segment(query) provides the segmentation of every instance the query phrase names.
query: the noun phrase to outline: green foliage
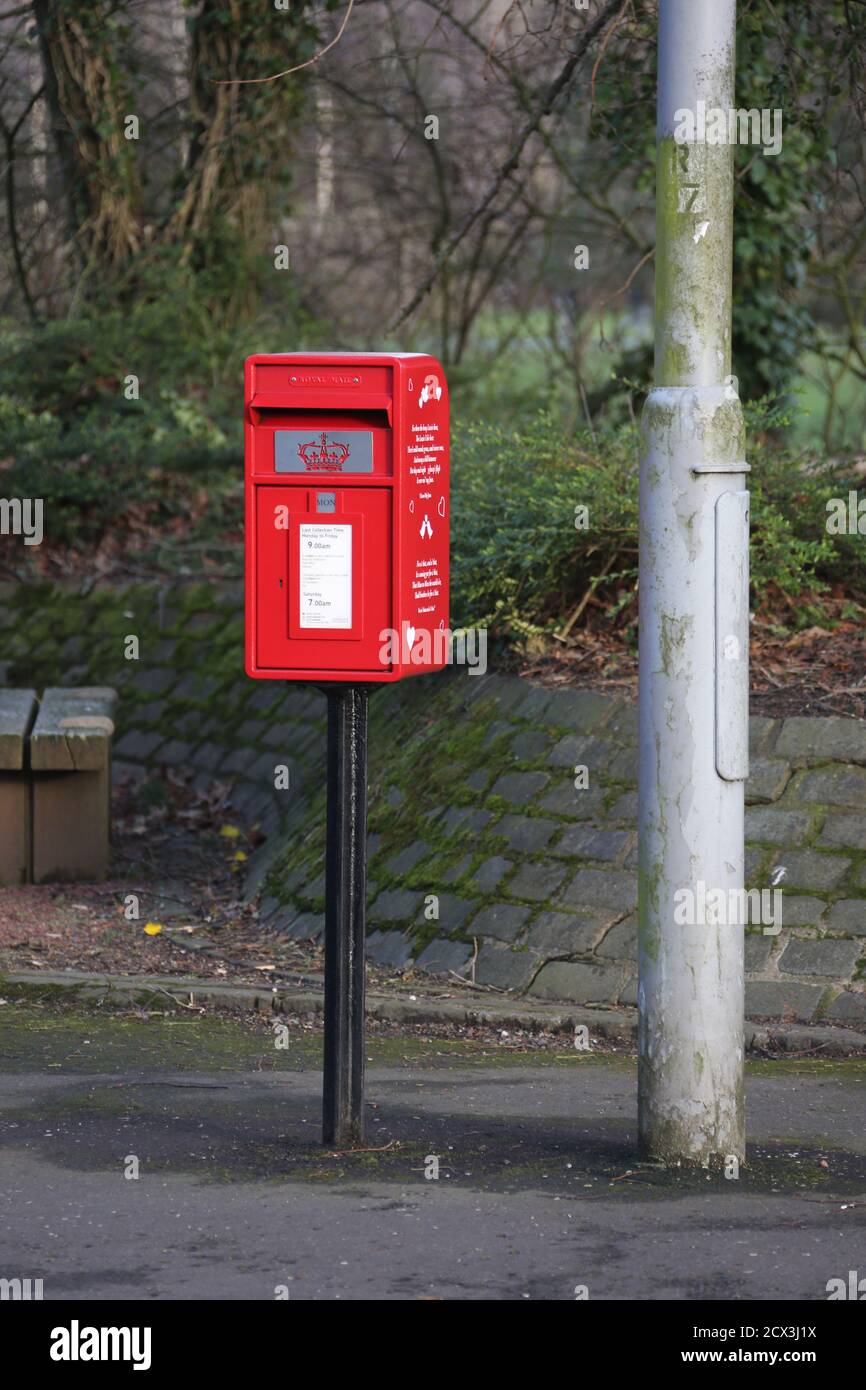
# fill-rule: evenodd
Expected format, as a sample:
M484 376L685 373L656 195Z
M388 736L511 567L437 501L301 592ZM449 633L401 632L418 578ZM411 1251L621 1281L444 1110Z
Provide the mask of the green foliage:
M552 626L566 616L607 561L619 571L633 572L636 559L638 461L636 432L631 428L593 438L588 431L570 437L545 413L524 428L507 431L495 425L472 425L458 429L454 443L453 564L453 616L456 623L488 625L495 635L521 636ZM577 507L588 508L588 529L577 529Z
M630 426L591 435L587 429L569 436L548 415L541 415L526 428L507 431L489 424L460 427L455 436L453 474L452 615L455 623L487 625L494 635L516 641L538 632L558 630L590 587L606 605L606 622L629 628L636 620L638 485L638 432ZM843 581L852 593L866 594L866 559L857 537L828 537L825 527L827 498L838 493L840 482L831 470L812 471L798 458L771 445L769 432L785 425L784 413L766 399L747 412L757 441L750 450L752 508L751 577L754 603L781 595L790 600L817 594L831 581ZM575 507L587 506L590 520L586 530L575 528Z
M221 270L191 272L178 254L163 251L136 269L137 292L121 307L114 297L85 303L76 316L29 328L5 321L0 327L0 447L6 495L38 496L44 499L46 537L49 543L93 542L134 520L156 524L187 511L195 494L197 517L204 512L237 528L240 522L242 364L245 354L262 344L314 335L296 305L289 277L277 280L283 294L273 298L267 319L235 329L221 311L225 287ZM127 399L127 377L138 377L139 399ZM234 488L232 515L223 504Z
M774 436L788 427L789 419L783 404L769 396L747 404L746 412L751 470L747 482L751 496L751 528L750 561L754 603L758 606L768 591L779 591L791 600L808 593L819 595L832 580L841 580L859 593L866 591L866 567L863 556L826 533L826 502L839 488L838 470L829 466L817 468L792 451L774 444ZM804 622L812 622L820 612L820 598L813 612L804 611Z
M791 0L769 6L762 0L743 0L738 10L736 104L741 108L783 112L783 147L780 155L765 157L760 146L736 146L733 341L733 358L744 398L788 391L802 351L817 341L807 277L820 220L827 217L826 194L836 172L845 125L837 119L839 108L852 98L845 89L847 63L861 50L866 32L866 13L844 0ZM617 60L600 65L589 135L603 153L598 164L598 178L608 182L615 171L622 194L651 196L654 176L657 6L652 0L635 0L628 36L612 48Z
M658 14L655 0L635 0L625 38L613 47L615 60L602 61L594 78L595 101L592 107L588 130L589 140L602 151L602 173L607 174L613 169L629 172L629 187L644 198L654 196L655 180Z
M813 100L836 76L826 70L826 19L809 0L790 0L782 12L753 4L740 15L737 42L737 100L740 107L782 112L783 149L778 156L764 156L760 147L738 146L735 151L737 179L735 213L733 351L735 367L746 395L757 398L789 389L803 345L814 340L814 323L803 292L815 238L814 227L819 206L818 175L825 168L833 137L822 102Z

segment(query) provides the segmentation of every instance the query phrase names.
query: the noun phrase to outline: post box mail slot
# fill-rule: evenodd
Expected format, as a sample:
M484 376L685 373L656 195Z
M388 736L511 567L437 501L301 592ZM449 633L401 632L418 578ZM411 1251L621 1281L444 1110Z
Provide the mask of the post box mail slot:
M422 354L257 354L247 359L245 373L245 477L246 671L257 678L385 682L441 668L448 658L449 424L447 384L437 360Z

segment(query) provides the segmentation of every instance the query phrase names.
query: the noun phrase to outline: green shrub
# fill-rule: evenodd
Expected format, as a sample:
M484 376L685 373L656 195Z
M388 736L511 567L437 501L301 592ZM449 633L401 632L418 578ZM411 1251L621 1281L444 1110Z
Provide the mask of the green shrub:
M559 628L592 585L605 600L607 620L628 627L636 622L638 489L640 437L634 426L568 435L547 415L540 415L524 429L507 431L485 423L457 427L454 440L452 561L453 587L452 617L456 623L486 625L498 636L520 637ZM813 602L830 582L841 582L853 596L866 596L866 557L861 538L826 535L826 501L842 487L837 469L815 469L772 443L767 433L779 420L766 400L749 408L752 508L751 569L753 604L793 601L808 593ZM575 508L586 506L590 518L586 529L575 529Z
M635 430L625 429L593 439L588 433L568 438L549 415L540 415L524 430L505 431L493 425L467 425L454 431L452 562L455 622L488 626L513 634L529 627L551 627L576 603L596 573L607 563L633 587L637 560L638 439ZM576 530L576 507L588 508L588 529Z
M96 544L106 532L143 524L156 526L194 514L195 525L240 527L242 516L242 376L244 356L257 348L288 346L302 334L290 282L286 281L260 322L250 323L228 313L225 300L230 288L204 270L193 274L178 256L163 254L137 264L135 281L108 300L87 300L72 317L34 326L0 322L0 457L6 494L43 498L46 542ZM138 399L127 399L130 376L138 378Z

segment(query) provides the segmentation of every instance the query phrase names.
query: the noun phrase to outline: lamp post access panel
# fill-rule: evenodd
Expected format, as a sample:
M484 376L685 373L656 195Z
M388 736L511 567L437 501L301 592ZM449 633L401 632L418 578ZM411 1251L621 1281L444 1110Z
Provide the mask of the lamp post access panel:
M449 658L449 418L447 385L440 363L424 354L258 354L247 359L245 373L245 664L252 678L309 681L324 687L328 698L328 794L326 868L323 1140L331 1145L358 1144L363 1138L367 707L370 687L442 668Z

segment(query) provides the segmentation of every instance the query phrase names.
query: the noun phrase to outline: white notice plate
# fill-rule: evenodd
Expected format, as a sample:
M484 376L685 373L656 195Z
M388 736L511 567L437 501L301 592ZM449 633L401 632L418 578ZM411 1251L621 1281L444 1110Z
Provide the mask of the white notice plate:
M300 524L300 613L299 624L301 628L349 629L352 625L352 528L350 524Z

